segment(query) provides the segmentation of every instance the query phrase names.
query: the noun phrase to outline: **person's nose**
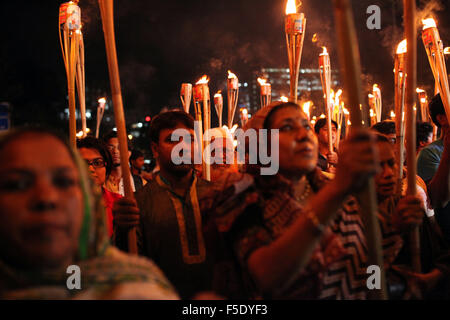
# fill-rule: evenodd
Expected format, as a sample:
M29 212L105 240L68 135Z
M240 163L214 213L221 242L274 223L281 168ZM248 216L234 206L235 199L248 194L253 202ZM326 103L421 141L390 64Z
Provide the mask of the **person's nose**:
M31 207L32 211L41 212L55 209L57 204L58 197L58 193L53 183L52 182L50 177L41 177L37 179L32 192Z
M387 164L384 164L382 168L383 172L382 176L383 176L384 179L389 179L393 177L394 173L394 171L392 167Z

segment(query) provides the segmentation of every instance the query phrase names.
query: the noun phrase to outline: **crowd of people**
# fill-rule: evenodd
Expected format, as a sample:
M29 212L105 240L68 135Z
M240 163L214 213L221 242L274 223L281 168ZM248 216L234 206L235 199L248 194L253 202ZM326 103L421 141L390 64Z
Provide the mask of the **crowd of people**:
M190 162L174 163L174 148L181 143L184 149L195 151L194 118L180 110L165 111L152 119L149 132L150 148L157 165L153 173L143 172L144 152L130 149L129 161L134 197L125 196L117 134L112 132L99 139L88 136L77 141L77 151L70 147L62 135L42 128L23 128L10 130L0 136L0 288L0 297L6 299L66 298L89 299L367 299L369 291L367 284L368 246L360 193L371 177L375 182L383 260L389 299L450 298L450 128L439 93L429 104L430 115L439 132L434 142L431 123L417 123L417 195L406 195L406 172L399 177L395 123L387 119L368 129L355 129L337 145L337 123L331 121L333 149L329 148L327 119L319 119L313 127L307 116L298 105L288 102L276 102L262 108L245 125L244 130L277 130L277 145L279 169L275 175L261 175L259 170L265 163L239 163L232 134L227 128L213 128L207 142L222 141L223 149L216 149L214 156L225 161L211 164L210 182L206 180L202 166ZM413 272L410 231L419 227L421 273ZM80 268L80 288L69 289L67 268L74 265ZM133 231L137 236L138 255L128 253ZM181 129L187 134L178 140L172 139L174 132Z

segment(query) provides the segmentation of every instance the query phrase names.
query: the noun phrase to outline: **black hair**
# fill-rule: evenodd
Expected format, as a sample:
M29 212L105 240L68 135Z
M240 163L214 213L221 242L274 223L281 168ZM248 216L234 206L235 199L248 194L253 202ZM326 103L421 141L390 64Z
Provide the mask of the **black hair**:
M101 140L105 145L106 146L108 146L109 142L110 139L114 138L118 138L118 136L117 131L111 130L104 135ZM127 146L129 151L131 151L133 147L132 145L132 141L127 137Z
M314 128L314 130L316 134L319 134L321 128L322 129L326 124L327 126L327 118L319 118L316 122ZM336 130L338 129L338 126L336 122L337 121L331 120L332 126L333 124Z
M426 122L417 122L416 127L416 146L418 147L420 142L426 142L431 134L433 133L433 128L431 124Z
M158 144L159 140L160 132L165 129L173 129L177 128L180 124L185 126L186 128L194 130L194 119L188 114L183 111L168 111L160 114L153 118L150 124L149 134L151 142Z
M391 141L390 140L386 135L376 132L374 133L375 139L375 141L378 142L384 142L388 143L392 145Z
M396 133L396 129L395 122L391 120L385 120L374 124L371 128L371 129L376 131L377 132L385 135L394 134Z
M86 138L80 139L77 140L77 149L85 148L88 149L94 149L98 151L105 162L106 174L107 179L112 171L113 165L112 157L106 146L104 142L98 139L91 136L87 136Z
M432 120L435 125L440 128L441 126L437 120L437 116L440 115L446 115L443 103L439 92L437 95L433 97L428 106L429 108L429 112Z
M144 153L137 149L133 149L132 151L129 159L130 161L135 160L141 157L144 157Z

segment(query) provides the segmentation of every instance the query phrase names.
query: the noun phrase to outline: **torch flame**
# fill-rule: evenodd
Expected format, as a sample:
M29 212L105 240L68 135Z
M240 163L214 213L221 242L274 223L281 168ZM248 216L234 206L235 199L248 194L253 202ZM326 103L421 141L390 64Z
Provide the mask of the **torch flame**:
M422 89L418 88L416 89L416 93L421 93L426 92Z
M261 86L265 85L267 82L267 80L263 78L258 78L257 80Z
M106 103L106 98L103 97L103 98L98 99L98 103Z
M208 84L209 80L208 76L206 75L202 76L197 82L196 85L203 84Z
M326 47L322 47L323 49L322 53L319 55L327 55L328 53Z
M288 98L285 96L281 96L280 101L284 102L288 102Z
M310 101L306 101L308 102L303 103L302 108L303 112L305 112L308 116L309 118L310 112L310 108L312 104L312 102Z
M218 97L222 97L221 90L219 90L214 96L214 98Z
M433 18L430 18L422 20L423 26L423 30L430 28L436 28L436 23L434 19Z
M289 0L287 1L286 10L286 15L293 14L297 13L296 2L295 0Z
M390 117L392 118L396 118L394 117L396 116L394 111L391 111L390 113Z
M313 36L312 41L314 43L318 41L318 38L316 32Z
M237 77L237 76L229 70L228 71L228 79L238 78Z
M403 54L407 52L407 42L405 38L403 41L401 41L397 47L397 52L395 53L399 54Z
M241 110L241 112L244 116L248 114L248 110L245 108L241 108L240 112Z
M445 49L444 47L444 54L446 55L450 54L450 47L446 47Z
M374 98L374 95L369 93L368 96L370 98Z
M342 89L339 89L336 94L336 98L339 98L342 94L343 90L342 92Z
M348 109L344 107L343 110L343 111L345 115L349 115L350 114Z

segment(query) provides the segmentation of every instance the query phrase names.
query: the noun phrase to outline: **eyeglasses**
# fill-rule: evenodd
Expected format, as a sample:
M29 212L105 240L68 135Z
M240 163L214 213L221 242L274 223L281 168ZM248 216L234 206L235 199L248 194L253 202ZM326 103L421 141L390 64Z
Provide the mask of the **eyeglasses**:
M89 160L85 160L88 167L91 166L92 166L97 169L105 167L105 162L104 160L100 158L95 158L97 159Z

